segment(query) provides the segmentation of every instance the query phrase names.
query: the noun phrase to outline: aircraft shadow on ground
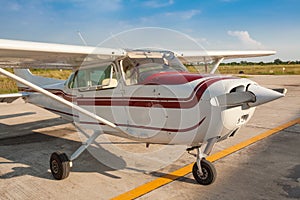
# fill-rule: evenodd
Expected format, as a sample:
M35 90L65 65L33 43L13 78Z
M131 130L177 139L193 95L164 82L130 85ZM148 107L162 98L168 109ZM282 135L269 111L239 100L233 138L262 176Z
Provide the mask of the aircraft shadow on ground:
M35 112L25 112L21 113L15 114L6 115L2 115L0 116L0 120L3 119L11 118L23 116L32 115L37 113Z
M0 172L0 179L6 179L26 175L49 179L53 179L53 178L49 169L49 163L50 155L55 151L65 152L69 156L83 143L60 137L65 135L61 133L57 136L52 133L51 135L33 131L36 129L60 125L69 123L61 118L56 118L54 119L45 120L15 125L10 125L0 124L0 129L5 130L8 132L22 132L23 136L12 137L8 138L0 139L0 157L1 157L9 161L0 162L0 166L6 164L10 164L23 165L21 166L12 167L10 172L2 174ZM84 151L74 162L71 172L96 172L114 178L121 178L108 173L110 171L117 170L108 167L102 164L98 161L87 151ZM120 158L110 153L104 149L99 149L105 151L105 154L110 154L111 159L118 162L121 169L125 167L125 162ZM65 130L55 130L60 132Z
M151 172L150 174L155 177L163 177L168 179L177 181L186 183L198 185L198 184L194 179L183 176L172 175L170 174L159 172Z

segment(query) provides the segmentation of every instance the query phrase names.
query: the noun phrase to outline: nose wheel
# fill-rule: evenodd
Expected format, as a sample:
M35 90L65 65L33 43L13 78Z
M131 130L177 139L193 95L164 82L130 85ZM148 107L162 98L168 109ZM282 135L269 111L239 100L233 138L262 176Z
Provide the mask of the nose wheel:
M213 183L215 181L217 173L216 174L216 170L213 164L205 159L204 157L201 161L201 170L199 170L199 169L196 161L194 165L193 166L192 173L194 177L194 178L199 184L204 185L209 185Z
M208 140L204 150L202 153L201 146L194 146L187 149L188 153L195 156L196 157L196 161L193 166L192 173L194 177L194 178L199 184L204 185L209 185L213 183L216 179L217 173L215 168L213 164L205 159L206 156L210 154L212 149L214 145L218 140L218 137L216 137ZM197 149L197 154L194 154L189 151L195 150L193 149Z

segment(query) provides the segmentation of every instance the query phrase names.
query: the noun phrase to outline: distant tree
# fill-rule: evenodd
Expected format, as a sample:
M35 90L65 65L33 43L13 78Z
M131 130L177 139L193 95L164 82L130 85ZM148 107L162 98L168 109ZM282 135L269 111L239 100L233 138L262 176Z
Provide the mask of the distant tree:
M248 65L248 62L246 61L241 61L240 64L243 65Z
M278 65L284 63L279 59L275 59L274 62L274 64Z
M278 58L279 59L276 59L272 62L273 61L269 62L262 62L264 61L256 62L249 62L245 61L235 62L221 63L220 66L241 66L258 65L262 65L260 66L268 65L272 65L277 64L275 65L290 64L300 64L300 60L290 61L283 61Z

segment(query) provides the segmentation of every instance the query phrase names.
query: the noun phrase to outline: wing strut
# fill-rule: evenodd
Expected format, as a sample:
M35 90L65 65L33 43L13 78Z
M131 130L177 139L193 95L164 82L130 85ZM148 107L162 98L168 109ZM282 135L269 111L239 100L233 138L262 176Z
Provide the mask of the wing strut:
M38 92L39 92L53 99L54 100L59 102L79 112L108 126L114 129L127 135L129 134L125 132L116 125L113 123L93 113L74 104L64 99L59 97L44 89L32 83L1 68L0 69L0 73L1 73L6 76L13 79L18 82L27 86Z
M210 70L210 74L214 74L217 69L222 61L224 60L224 57L220 57L222 58L218 58L213 64L213 67L211 71Z

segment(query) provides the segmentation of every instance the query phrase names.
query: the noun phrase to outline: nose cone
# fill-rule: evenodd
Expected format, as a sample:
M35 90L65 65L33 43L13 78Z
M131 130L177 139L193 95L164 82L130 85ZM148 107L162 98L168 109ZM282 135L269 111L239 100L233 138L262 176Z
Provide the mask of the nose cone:
M260 105L274 100L282 97L286 95L285 94L287 90L285 89L280 89L274 90L270 89L260 86L252 84L248 87L248 91L253 93L255 96L255 102L251 103L248 103L249 106L252 107Z

